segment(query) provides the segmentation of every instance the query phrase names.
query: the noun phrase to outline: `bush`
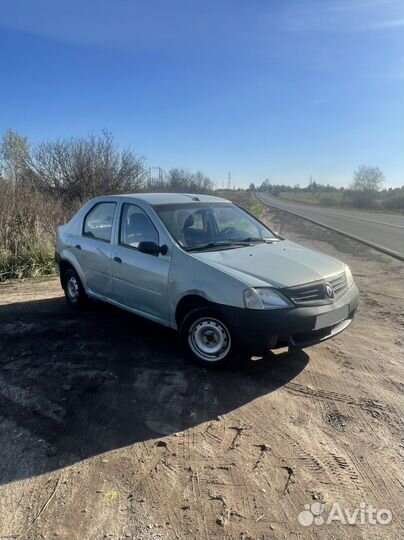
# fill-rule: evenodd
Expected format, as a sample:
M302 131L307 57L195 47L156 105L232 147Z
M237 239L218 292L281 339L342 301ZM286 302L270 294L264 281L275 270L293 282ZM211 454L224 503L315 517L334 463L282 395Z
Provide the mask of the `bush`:
M403 194L386 199L382 203L384 208L391 210L399 210L404 211L404 192Z
M51 251L54 244L57 226L65 221L71 216L71 211L63 208L61 201L56 198L51 194L42 193L27 185L15 185L5 180L0 180L0 251L17 256L38 251L44 252Z
M51 275L55 273L54 253L50 252L33 251L23 254L17 255L13 255L5 253L0 253L0 283L15 279L38 277L45 275Z
M329 207L334 206L336 205L336 201L334 198L327 196L323 196L319 198L319 204L322 206Z

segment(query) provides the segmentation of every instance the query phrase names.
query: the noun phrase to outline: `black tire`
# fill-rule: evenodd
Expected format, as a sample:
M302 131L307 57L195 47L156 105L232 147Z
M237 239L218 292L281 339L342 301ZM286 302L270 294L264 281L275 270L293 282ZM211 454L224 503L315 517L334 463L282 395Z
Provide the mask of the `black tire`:
M237 346L235 337L224 316L219 310L209 307L202 307L194 309L187 314L181 322L179 330L181 345L187 357L197 364L207 368L216 369L234 364L239 358L240 355Z
M69 306L75 309L80 309L84 308L87 303L87 296L85 292L81 281L76 271L72 268L68 268L64 273L63 282L63 287L65 294L66 299Z

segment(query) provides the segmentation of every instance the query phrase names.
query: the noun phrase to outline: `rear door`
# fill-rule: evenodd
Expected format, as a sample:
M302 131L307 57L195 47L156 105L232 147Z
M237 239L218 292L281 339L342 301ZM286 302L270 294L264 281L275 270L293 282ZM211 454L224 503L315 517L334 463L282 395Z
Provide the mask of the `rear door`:
M84 274L89 291L98 295L105 296L109 296L112 286L111 266L112 248L111 240L117 204L113 202L106 201L95 204L86 215L83 221L82 235L78 237L74 247L76 257Z
M143 253L138 250L139 242L146 241L160 243L159 232L152 219L144 209L134 203L123 203L121 209L117 243L113 251L112 268L112 298L118 302L161 322L169 324L168 277L171 255L171 249L164 255L155 255Z

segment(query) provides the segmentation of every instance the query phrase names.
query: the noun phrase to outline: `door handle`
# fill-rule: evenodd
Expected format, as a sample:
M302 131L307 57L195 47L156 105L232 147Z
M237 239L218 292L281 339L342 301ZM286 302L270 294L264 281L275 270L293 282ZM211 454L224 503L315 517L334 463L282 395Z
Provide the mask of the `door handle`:
M116 256L113 258L114 261L118 263L122 263L122 261L120 257Z
M77 244L75 246L76 249L81 250L81 245Z

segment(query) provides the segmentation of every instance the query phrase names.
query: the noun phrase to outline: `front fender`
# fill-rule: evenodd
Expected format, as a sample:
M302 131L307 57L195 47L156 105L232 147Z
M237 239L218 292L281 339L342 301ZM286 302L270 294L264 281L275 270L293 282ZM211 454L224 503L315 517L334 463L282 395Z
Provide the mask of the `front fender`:
M243 293L247 285L240 280L220 269L214 267L180 250L180 248L174 247L172 255L169 278L169 282L170 292L169 291L170 304L171 326L176 327L175 318L176 306L185 296L194 295L199 296L212 303L242 308L244 307L243 297Z

